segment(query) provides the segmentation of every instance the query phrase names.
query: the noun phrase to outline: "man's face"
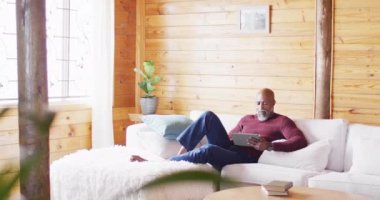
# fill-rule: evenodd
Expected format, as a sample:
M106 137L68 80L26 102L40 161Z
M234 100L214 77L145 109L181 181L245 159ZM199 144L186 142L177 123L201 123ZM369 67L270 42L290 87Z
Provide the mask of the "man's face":
M263 94L258 94L256 98L256 110L259 121L265 121L272 115L274 108L275 100L270 96L265 94L265 93Z

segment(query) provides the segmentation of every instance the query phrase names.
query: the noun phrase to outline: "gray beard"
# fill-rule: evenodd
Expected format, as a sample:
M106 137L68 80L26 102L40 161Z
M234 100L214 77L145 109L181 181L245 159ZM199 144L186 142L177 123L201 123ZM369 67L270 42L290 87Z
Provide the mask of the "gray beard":
M261 111L257 111L257 117L259 121L266 121L271 116L271 112L264 110L259 110Z

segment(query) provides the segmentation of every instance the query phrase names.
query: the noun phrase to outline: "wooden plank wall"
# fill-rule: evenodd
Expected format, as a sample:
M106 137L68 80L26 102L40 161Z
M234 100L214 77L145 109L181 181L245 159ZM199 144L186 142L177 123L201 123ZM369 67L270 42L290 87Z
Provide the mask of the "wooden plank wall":
M185 114L194 109L210 109L218 112L243 114L254 112L256 91L263 87L273 88L277 96L276 111L297 118L313 118L314 90L314 52L315 0L296 0L292 1L282 0L236 0L232 1L220 0L145 0L145 59L151 59L157 63L157 71L163 78L156 93L159 98L159 112L163 113L172 111ZM271 5L271 34L244 33L240 31L240 9L258 5Z
M114 138L115 144L125 144L125 133L126 127L132 123L128 118L128 113L135 113L135 76L133 69L136 65L135 61L136 37L136 0L115 0L115 58L114 93L114 107L113 111L114 131Z
M362 123L380 125L379 114L380 116L380 18L380 1L367 0L363 1L357 0L335 0L335 20L334 55L333 108L333 118L343 118L347 119L352 123Z
M50 129L50 162L51 162L80 149L87 149L91 148L91 108L83 105L66 105L64 106L52 106L53 111L57 112L56 117ZM10 166L14 167L9 173L3 174L0 173L0 176L5 176L5 177L13 175L19 170L19 142L18 119L18 110L15 108L7 112L5 116L0 119L0 172L2 172ZM15 196L19 195L19 190L17 186L13 195Z

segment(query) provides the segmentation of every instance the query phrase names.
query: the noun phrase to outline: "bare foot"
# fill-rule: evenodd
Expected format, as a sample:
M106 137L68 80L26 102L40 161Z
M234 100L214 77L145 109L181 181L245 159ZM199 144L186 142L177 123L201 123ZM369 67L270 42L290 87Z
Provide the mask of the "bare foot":
M185 149L182 145L177 154L178 155L180 155L187 152L186 147Z
M133 155L130 157L130 161L133 162L137 161L138 162L142 162L147 161L147 160L143 158L138 155Z

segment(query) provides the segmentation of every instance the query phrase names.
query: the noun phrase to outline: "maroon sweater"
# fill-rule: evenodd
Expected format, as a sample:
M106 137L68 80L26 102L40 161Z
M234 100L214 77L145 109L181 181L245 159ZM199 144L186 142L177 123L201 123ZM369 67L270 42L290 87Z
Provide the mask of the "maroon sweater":
M241 132L242 133L257 133L268 141L273 143L272 144L274 151L281 151L288 152L297 150L307 146L307 141L301 130L299 130L293 121L287 117L276 113L274 113L272 117L265 121L259 121L255 115L247 115L243 117L235 127L228 133L231 139L231 133ZM258 158L263 153L257 150L252 147L242 147L250 154ZM271 142L278 139L285 139L285 141L278 142Z

